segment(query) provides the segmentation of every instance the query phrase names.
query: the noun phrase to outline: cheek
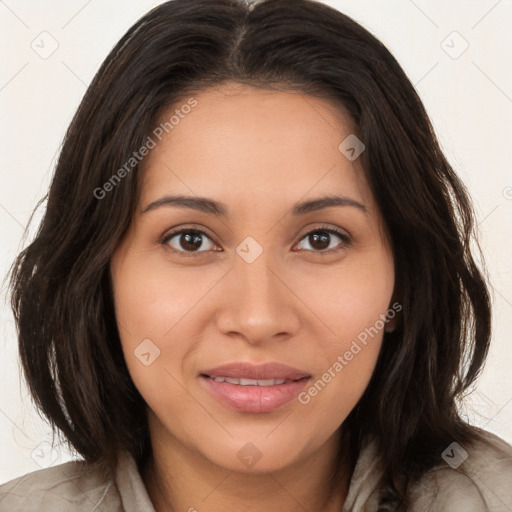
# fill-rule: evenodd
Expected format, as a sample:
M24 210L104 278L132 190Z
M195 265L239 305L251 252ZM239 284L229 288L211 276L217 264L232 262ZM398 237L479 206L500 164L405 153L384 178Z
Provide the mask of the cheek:
M314 360L315 367L321 369L313 382L298 398L300 403L311 410L312 415L318 415L324 419L327 426L343 420L355 406L365 390L372 376L380 352L385 325L386 313L391 317L395 314L390 305L394 284L394 275L391 261L381 257L374 260L370 259L364 264L345 265L334 279L325 279L321 287L311 277L303 283L308 290L308 306L322 322L324 335L317 339Z
M201 298L213 284L214 280L203 272L202 277L198 274L196 279L191 271L184 272L171 267L163 258L156 258L149 256L147 258L135 257L123 261L122 265L118 266L113 276L115 287L114 291L116 316L120 329L125 331L125 338L134 341L146 338L154 338L155 340L172 339L173 332L182 328L181 322L193 309L198 303Z
M389 308L394 286L394 274L392 261L387 254L376 252L346 259L339 268L326 272L323 280L320 275L309 275L305 273L301 279L303 290L303 296L307 296L307 304L325 326L326 337L322 347L326 352L342 353L349 350L352 340L359 338L364 343L367 331L374 333L383 329L382 317Z
M299 412L302 423L301 429L306 437L313 428L315 435L315 440L321 440L327 438L340 427L357 404L367 387L372 375L381 341L376 339L373 346L369 349L363 349L358 353L353 355L350 361L343 359L343 363L336 359L338 354L332 354L331 358L332 362L325 370L323 374L319 375L297 396Z
M172 329L173 325L173 320L180 309L180 300L172 300L168 297L173 295L163 279L155 279L156 274L151 272L151 267L144 263L144 259L131 257L122 259L120 256L113 260L116 264L112 266L112 280L114 284L115 311L123 352L128 369L136 386L144 397L154 394L155 389L164 377L165 370L162 364L164 353L161 341L163 333ZM181 293L176 295L182 298Z
M359 295L356 299L353 295L350 303L341 307L333 306L330 326L337 335L320 339L313 357L315 366L319 370L308 387L297 397L299 402L308 412L308 418L314 418L320 429L326 435L333 431L342 423L357 404L371 380L382 344L385 324L379 315L386 315L389 297L382 301L380 309L372 300L365 300L365 295Z
M192 371L189 367L185 368L186 362L190 360L200 341L197 334L198 324L195 316L199 310L200 301L220 278L199 269L176 270L162 257L154 257L150 254L138 254L134 252L126 259L118 258L112 272L114 285L115 309L122 347L127 366L135 385L150 407L155 410L177 407L182 410L185 404L190 401L184 380Z

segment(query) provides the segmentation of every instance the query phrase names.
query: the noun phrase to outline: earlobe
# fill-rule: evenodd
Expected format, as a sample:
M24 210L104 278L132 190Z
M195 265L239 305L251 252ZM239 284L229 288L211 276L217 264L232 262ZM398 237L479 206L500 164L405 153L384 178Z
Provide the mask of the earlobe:
M390 333L395 331L396 327L396 316L395 316L386 323L385 330L386 333Z

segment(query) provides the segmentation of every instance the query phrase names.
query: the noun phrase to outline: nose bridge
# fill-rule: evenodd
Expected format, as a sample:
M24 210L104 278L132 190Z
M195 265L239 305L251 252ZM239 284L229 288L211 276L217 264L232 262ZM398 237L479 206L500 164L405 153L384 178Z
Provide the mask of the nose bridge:
M278 271L271 255L271 251L264 251L252 261L237 254L230 277L231 281L230 291L231 297L224 303L227 307L221 316L223 320L219 326L224 331L234 331L240 333L250 342L258 342L282 332L289 333L295 329L297 323L292 312L290 298L286 288L277 275Z
M270 270L272 264L268 249L262 252L255 260L249 263L241 257L235 262L235 278L240 288L241 295L239 295L240 303L240 310L250 317L256 318L260 315L267 315L277 307L277 300L280 295L278 288L279 284L275 275L275 271Z

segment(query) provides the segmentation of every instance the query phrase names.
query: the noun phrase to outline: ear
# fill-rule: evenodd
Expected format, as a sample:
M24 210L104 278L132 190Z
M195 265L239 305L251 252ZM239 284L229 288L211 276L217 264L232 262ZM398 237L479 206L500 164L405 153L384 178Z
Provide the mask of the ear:
M390 333L393 332L396 328L396 323L397 315L396 315L386 323L385 330L386 333Z

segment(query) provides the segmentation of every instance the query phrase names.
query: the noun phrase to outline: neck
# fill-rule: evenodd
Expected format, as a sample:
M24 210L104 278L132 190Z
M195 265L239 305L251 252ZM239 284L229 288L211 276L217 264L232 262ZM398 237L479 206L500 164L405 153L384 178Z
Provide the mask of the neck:
M302 512L306 510L321 510L325 512L340 512L347 496L353 465L348 456L338 465L336 458L340 445L339 430L322 446L313 453L289 466L271 472L247 473L235 472L211 462L196 451L189 449L166 431L164 438L157 432L161 429L151 427L152 453L142 471L142 476L156 512L225 512L231 510L244 510L252 512L266 512L271 509L283 512Z

